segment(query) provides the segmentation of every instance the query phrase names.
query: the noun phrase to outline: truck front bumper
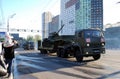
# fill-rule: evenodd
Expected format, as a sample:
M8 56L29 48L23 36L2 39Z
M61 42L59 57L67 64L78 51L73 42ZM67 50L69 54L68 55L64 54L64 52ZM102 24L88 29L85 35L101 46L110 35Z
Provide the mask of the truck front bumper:
M83 55L92 55L101 54L105 54L105 49L106 48L102 47L97 48L99 47L95 48L87 47L88 48L84 48L83 53Z

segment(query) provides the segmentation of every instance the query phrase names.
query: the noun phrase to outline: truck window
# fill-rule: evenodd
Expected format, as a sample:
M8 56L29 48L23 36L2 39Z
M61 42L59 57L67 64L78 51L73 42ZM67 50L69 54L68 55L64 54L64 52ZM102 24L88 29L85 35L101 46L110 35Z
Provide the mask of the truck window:
M97 30L92 31L94 30L89 31L91 30L87 31L85 31L84 34L85 37L99 37L103 36L102 32Z

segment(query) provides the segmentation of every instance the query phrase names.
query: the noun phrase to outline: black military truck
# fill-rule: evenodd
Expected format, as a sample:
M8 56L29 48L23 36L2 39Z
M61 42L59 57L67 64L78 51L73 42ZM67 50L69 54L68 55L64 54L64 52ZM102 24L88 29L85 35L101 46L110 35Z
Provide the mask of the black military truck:
M56 53L58 57L60 57L64 58L70 56L71 56L75 57L78 62L83 60L83 57L87 57L91 56L95 59L93 60L98 60L101 56L102 53L105 53L105 40L103 34L103 33L100 29L93 28L89 29L77 30L75 33L75 35L63 35L59 36L58 33L53 33L52 36L47 37L49 38L44 39L41 45L40 44L38 49L42 52L41 53L45 54L48 53Z

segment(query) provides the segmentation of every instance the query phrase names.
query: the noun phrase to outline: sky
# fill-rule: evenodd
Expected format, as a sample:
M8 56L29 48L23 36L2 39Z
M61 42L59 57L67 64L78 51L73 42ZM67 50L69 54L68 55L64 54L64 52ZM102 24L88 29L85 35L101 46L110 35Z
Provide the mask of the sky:
M104 7L103 5L104 9L103 10L104 17L103 15L104 21L104 25L109 23L113 24L119 22L120 22L120 3L117 2L120 2L120 0L103 0Z
M49 11L55 16L59 14L60 14L60 0L0 0L0 7L2 7L2 15L5 17L1 19L3 19L6 24L7 20L11 15L16 14L14 17L9 19L9 26L10 28L21 29L30 29L41 30L41 25L42 27L41 20L42 18L41 17L42 13L48 11Z
M16 15L12 18L11 18L9 23L10 23L11 28L12 28L16 26L18 28L24 28L22 27L26 28L39 29L40 29L41 23L41 17L42 13L46 11L50 11L53 15L56 15L60 13L60 7L59 3L60 5L60 0L0 0L1 2L2 7L3 11L3 14L5 18L5 22L9 16L15 13ZM34 28L33 27L34 24Z
M0 0L0 9L2 9L2 14L0 14L0 16L4 15L3 16L4 23L6 23L9 16L13 14L17 14L12 18L11 17L9 21L10 25L10 28L25 29L34 29L41 30L41 17L42 13L46 11L50 11L53 15L57 15L60 14L60 0ZM104 21L104 25L108 23L114 24L112 23L120 22L120 3L119 4L116 2L120 2L120 1L120 0L103 0L104 8L103 10L104 14L103 12L104 16L103 14Z

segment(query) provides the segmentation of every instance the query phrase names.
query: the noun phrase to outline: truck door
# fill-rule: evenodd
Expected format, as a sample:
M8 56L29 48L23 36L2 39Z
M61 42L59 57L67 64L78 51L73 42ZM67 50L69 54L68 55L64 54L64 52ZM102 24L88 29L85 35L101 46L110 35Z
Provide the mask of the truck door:
M84 38L83 31L79 31L76 35L76 42L77 44L82 46L84 41Z

